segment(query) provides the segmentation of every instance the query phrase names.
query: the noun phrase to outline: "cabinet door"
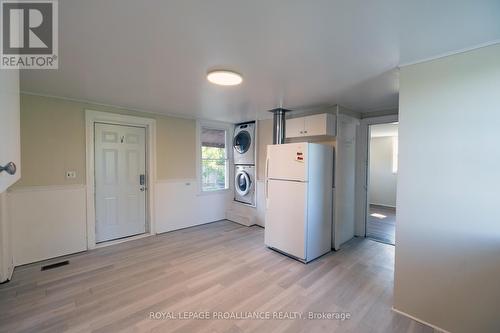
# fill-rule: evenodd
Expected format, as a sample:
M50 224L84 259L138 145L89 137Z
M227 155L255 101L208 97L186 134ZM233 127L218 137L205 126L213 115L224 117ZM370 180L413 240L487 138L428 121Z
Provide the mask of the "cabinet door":
M12 175L5 171L0 173L0 193L3 192L20 178L20 111L19 88L19 74L18 70L0 70L0 166L4 166L11 162L15 164L17 168L16 172Z
M304 118L305 122L305 130L304 132L306 136L314 136L327 135L327 114L320 114L316 115L308 116Z
M304 117L305 124L304 136L336 136L336 127L335 116L331 114L326 113L324 114L320 114Z
M304 136L304 118L300 117L302 118L295 118L286 120L286 128L285 132L286 138L291 138L300 137Z

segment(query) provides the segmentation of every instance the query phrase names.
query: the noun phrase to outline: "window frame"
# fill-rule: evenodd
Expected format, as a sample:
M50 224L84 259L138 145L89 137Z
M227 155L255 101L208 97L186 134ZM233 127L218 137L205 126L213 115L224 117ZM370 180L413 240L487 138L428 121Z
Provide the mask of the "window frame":
M231 181L231 176L232 146L233 126L230 124L222 122L197 120L196 141L196 167L198 187L198 195L208 195L225 193L230 191L232 182ZM226 147L225 158L226 163L225 178L226 187L224 189L210 190L203 190L202 173L202 151L201 134L203 128L218 130L224 130L226 134L225 137L225 143Z

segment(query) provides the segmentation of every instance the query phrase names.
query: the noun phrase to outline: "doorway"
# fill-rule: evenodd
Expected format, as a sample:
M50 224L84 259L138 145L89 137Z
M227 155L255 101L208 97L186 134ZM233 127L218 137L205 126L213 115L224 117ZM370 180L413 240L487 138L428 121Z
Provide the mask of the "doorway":
M398 128L399 124L395 122L390 123L369 125L369 146L368 150L367 197L366 236L380 242L395 245L396 213L396 203L398 160Z
M119 239L146 233L146 128L123 125L100 123L94 123L94 129L95 193L96 229L96 243Z

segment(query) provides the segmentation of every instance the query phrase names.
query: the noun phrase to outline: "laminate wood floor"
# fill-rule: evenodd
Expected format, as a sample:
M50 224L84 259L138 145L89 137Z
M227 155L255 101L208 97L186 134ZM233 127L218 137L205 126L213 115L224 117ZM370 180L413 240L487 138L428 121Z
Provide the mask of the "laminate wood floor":
M394 208L376 205L370 205L366 228L366 236L385 243L394 245L395 243L396 210ZM371 215L376 213L376 216Z
M306 265L264 247L264 230L259 227L244 227L226 220L209 224L115 245L57 259L16 268L11 282L0 286L0 332L7 332L183 332L423 332L434 332L430 328L391 311L393 281L394 247L365 239L355 239L340 251L326 255ZM209 319L205 320L173 319L150 319L150 312L164 312L166 317L197 315L202 311L232 316L252 311L254 316L293 315L286 311L299 312L307 316L309 312L349 312L350 320L269 319ZM68 258L71 264L51 270L41 271L41 266Z

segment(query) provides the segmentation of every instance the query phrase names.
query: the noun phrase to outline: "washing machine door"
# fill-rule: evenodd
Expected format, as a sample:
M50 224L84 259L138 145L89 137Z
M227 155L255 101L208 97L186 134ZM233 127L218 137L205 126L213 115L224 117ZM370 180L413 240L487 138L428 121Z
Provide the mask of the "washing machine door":
M249 132L244 130L245 131L241 131L234 137L233 144L233 145L235 149L238 153L243 154L247 152L250 148L251 144L251 136Z
M250 178L248 174L244 171L239 171L236 173L235 180L235 189L236 191L240 196L244 196L248 194L250 190L251 184Z

